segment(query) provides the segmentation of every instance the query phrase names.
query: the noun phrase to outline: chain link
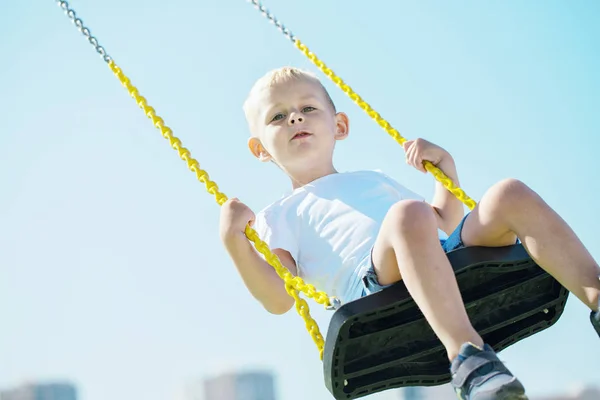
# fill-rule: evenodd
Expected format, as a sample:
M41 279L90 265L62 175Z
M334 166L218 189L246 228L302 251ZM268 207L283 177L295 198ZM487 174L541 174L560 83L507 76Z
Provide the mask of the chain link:
M283 24L272 14L257 0L247 0L252 4L253 4L256 9L260 11L263 16L264 16L272 23L277 27L279 31L283 33L291 42L295 42L296 38L288 28Z
M100 54L106 63L110 63L112 59L107 53L103 46L99 45L98 41L95 37L91 35L89 28L85 27L82 20L76 16L75 11L69 7L68 1L56 0L57 4L63 9L65 13L78 29L88 40L90 44L92 44L96 51L96 52Z

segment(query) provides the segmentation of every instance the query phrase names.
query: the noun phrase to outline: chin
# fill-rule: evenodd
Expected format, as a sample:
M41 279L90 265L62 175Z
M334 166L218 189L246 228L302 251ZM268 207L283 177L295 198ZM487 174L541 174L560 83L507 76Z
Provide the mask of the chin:
M327 163L331 163L332 159L332 152L321 149L307 148L295 154L294 166L304 169L318 165Z

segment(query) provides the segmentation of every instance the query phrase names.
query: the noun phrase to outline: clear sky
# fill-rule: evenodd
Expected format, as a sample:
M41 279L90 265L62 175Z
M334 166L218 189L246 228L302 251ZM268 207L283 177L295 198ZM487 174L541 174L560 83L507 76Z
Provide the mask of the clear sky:
M278 389L283 400L328 399L316 350L297 313L274 317L263 310L246 291L218 239L219 208L126 93L95 52L52 0L6 3L0 16L0 52L3 56L0 78L0 328L0 388L27 380L72 379L81 387L82 400L181 399L186 385L205 376L233 368L267 368L278 372ZM570 223L596 258L600 259L597 200L600 195L597 160L600 143L600 25L600 3L590 0L566 3L557 1L449 2L444 1L367 3L308 0L301 2L270 2L265 5L407 138L423 137L447 148L457 160L463 188L477 200L494 181L515 176L532 186ZM275 28L245 1L129 0L118 2L74 2L70 3L130 78L227 195L239 197L257 211L280 195L289 185L280 170L253 160L246 147L247 131L241 105L253 81L270 69L288 64L315 69ZM572 296L562 319L553 327L502 352L502 357L533 394L563 392L575 385L594 383L600 369L600 344L588 321L589 311ZM338 170L380 169L430 199L434 180L406 166L401 148L324 77L338 108L351 116L351 137L338 146L335 160ZM324 331L328 314L309 302Z

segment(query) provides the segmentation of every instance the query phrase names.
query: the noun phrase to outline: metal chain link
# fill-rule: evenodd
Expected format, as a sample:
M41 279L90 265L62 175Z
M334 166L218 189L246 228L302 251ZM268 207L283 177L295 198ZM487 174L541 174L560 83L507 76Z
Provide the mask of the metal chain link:
M89 28L85 27L82 20L76 16L76 14L74 10L70 8L67 1L60 0L56 0L57 4L65 11L65 13L77 27L80 32L88 39L89 43L93 45L96 51L101 55L103 59L106 63L110 63L112 59L103 47L104 46L99 45L98 40L92 35Z
M278 28L290 41L295 42L296 38L288 28L283 24L272 14L257 0L248 0L248 2L252 3L256 9L258 9L262 14L264 16Z

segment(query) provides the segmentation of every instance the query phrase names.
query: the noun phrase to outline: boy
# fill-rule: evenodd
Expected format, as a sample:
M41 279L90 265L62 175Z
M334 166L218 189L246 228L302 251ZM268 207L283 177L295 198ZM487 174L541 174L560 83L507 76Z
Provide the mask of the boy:
M331 161L336 141L345 139L349 132L349 120L346 114L337 111L326 90L313 74L287 67L269 73L255 83L243 108L252 134L248 142L249 150L261 161L272 161L288 175L292 183L292 191L256 215L238 199L231 199L222 206L220 234L225 246L249 291L270 313L283 314L293 306L293 299L286 293L282 281L245 238L244 229L249 222L287 268L318 288L347 302L372 293L402 279L414 300L447 350L455 390L461 399L526 399L523 386L502 363L491 348L485 344L468 319L454 275L445 253L463 246L503 246L513 244L519 239L537 263L550 273L592 310L592 322L599 318L600 268L567 224L532 190L518 180L505 180L494 185L483 197L475 209L464 217L463 204L438 183L431 204L382 173L371 171L337 173ZM431 161L459 186L454 159L447 151L425 140L405 142L406 162L424 173L423 160Z

